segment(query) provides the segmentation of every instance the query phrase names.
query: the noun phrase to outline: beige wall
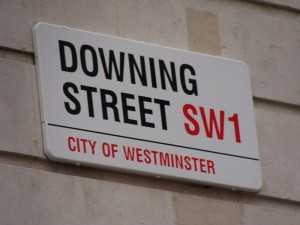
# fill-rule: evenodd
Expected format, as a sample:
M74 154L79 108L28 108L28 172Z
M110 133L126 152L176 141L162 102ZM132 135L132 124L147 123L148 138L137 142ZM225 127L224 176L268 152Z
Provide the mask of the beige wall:
M262 224L283 225L281 224L298 225L300 220L300 62L300 5L298 0L259 0L253 1L231 0L95 0L88 1L56 0L0 0L0 189L0 224L10 225L21 224L25 225L58 224L172 224L176 225L199 224L241 224L245 225ZM43 152L35 67L32 42L32 26L42 21L177 48L227 57L244 61L250 69L264 186L258 193L247 193L184 183L149 178L57 163L47 160Z

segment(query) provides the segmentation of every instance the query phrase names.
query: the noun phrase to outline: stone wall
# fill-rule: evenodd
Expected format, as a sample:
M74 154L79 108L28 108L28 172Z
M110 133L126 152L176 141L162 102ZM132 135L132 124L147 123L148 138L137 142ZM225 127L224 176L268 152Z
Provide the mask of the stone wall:
M0 224L6 225L81 224L149 224L170 225L205 224L280 225L284 224L299 225L300 218L300 139L300 5L298 0L257 0L253 1L231 0L94 0L87 1L73 0L44 0L40 1L28 0L0 0L0 177ZM156 179L109 171L57 163L48 160L43 152L40 116L32 38L32 27L38 22L46 22L160 45L230 58L244 61L250 69L258 139L260 151L264 186L258 193L249 193L180 182Z

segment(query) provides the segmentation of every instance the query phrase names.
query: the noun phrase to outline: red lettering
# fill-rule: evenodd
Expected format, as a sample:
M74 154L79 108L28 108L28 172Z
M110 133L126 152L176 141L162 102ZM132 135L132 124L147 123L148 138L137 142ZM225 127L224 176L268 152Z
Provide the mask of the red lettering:
M157 157L158 151L151 150L153 151L151 151L153 154L154 160L154 164L157 165Z
M135 147L123 146L123 151L125 160L135 162L155 165L161 167L166 167L176 169L187 170L187 171L204 173L215 174L214 162L212 160L208 160L192 156L184 155L153 150L146 149Z
M116 153L118 152L117 147L117 145L116 144L112 144L105 142L102 145L102 152L105 157L110 157L115 158Z
M96 141L92 141L88 140L89 143L92 151L92 154L95 154L95 151Z
M165 166L170 167L169 156L169 154L168 153L164 153L160 152L159 157L160 155L160 161L162 166Z
M135 155L135 149L130 147L127 147L127 149L124 145L123 147L123 149L124 155L126 160L129 160L134 161Z
M196 135L200 135L200 129L203 125L205 134L207 138L215 138L220 140L224 140L225 133L225 122L228 124L227 120L225 120L225 111L221 110L216 112L214 109L209 109L207 112L204 107L201 106L197 109L194 105L190 104L185 104L183 107L183 116L189 121L184 123L184 127L186 132L190 135L194 136ZM240 131L238 114L236 113L229 117L228 116L228 121L233 123L234 127L235 137L235 143L241 143L241 138ZM198 118L199 122L196 120L195 116L199 117Z
M210 173L211 175L211 173L215 174L214 162L210 160L207 160L207 165L208 173Z
M207 161L203 159L199 159L200 163L200 171L204 173L208 172L205 170L206 166L205 162Z
M118 152L117 147L118 147L117 144L111 144L111 150L112 156L114 159L117 152Z
M179 168L183 169L183 157L178 155L175 155L175 157L176 167Z
M241 143L240 131L239 126L239 122L238 115L235 113L233 116L228 118L228 122L229 121L234 123L235 137L235 139L237 143Z
M221 110L220 113L220 117L219 122L220 120L220 125L218 125L218 123L216 119L215 113L213 109L210 109L209 118L209 123L207 120L204 107L199 107L205 130L208 138L212 138L213 136L213 130L215 130L217 135L217 138L221 140L223 140L224 136L224 111Z
M191 159L193 160L194 164L194 170L197 171L197 164L198 158L192 157Z
M145 159L144 160L145 163L150 164L151 163L150 152L148 149L145 149L144 152Z
M184 158L185 165L185 169L187 170L191 170L190 157L186 156Z
M87 140L85 139L80 139L80 140L83 145L84 153L86 153L86 144Z
M197 115L197 111L195 107L193 105L189 104L185 104L183 107L183 113L186 118L187 119L188 119L191 124L187 123L184 123L184 126L187 133L191 135L198 135L200 131L200 128L198 123L189 113L190 110L193 115Z
M141 160L142 156L142 152L141 154L142 149L140 148L136 148L137 155L136 153L137 157L137 162L143 162L142 158Z
M80 142L79 138L76 138L77 147L77 151L80 152Z
M68 147L70 151L75 151L76 149L77 148L73 145L71 145L75 142L75 138L73 137L69 137L68 140Z
M175 165L174 164L174 155L172 154L170 154L171 160L171 167L172 167L175 168L173 167L179 168Z
M70 151L75 152L75 151L80 152L83 148L83 152L82 153L86 154L90 153L87 151L91 150L91 153L94 154L95 154L96 141L89 140L87 139L71 137L68 137L68 147Z

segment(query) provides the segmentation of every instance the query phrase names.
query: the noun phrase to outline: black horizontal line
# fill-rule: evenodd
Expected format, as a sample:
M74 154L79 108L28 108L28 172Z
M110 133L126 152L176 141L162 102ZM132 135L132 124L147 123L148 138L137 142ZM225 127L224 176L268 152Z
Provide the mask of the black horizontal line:
M158 144L165 145L169 146L176 147L184 148L198 151L210 153L215 154L223 155L233 157L241 158L246 159L259 161L259 159L255 158L248 157L230 154L218 152L207 150L190 147L178 145L167 143L160 142L149 140L131 137L120 135L113 134L102 132L84 129L66 126L56 124L48 123L49 126L59 127L62 128L75 130L88 132L93 133L101 134L104 135L111 136L128 139L134 140L141 141Z

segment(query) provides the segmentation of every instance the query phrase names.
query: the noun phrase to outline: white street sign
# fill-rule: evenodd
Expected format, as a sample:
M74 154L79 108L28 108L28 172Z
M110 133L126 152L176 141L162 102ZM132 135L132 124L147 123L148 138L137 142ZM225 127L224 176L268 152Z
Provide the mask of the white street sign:
M39 22L34 28L34 44L37 67L45 154L52 160L105 168L211 185L251 191L260 190L262 183L261 171L248 67L241 62L134 41Z

